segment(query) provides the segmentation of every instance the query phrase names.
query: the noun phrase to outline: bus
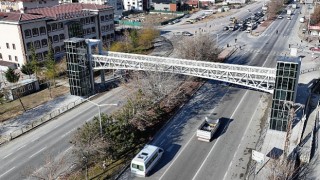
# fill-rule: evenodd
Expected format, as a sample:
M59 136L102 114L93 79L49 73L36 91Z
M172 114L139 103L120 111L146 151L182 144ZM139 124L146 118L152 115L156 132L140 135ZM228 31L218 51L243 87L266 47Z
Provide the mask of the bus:
M162 148L156 146L150 145L146 145L133 159L131 162L130 169L131 169L131 173L135 175L145 177L149 174L151 170L156 164L160 159L164 151Z

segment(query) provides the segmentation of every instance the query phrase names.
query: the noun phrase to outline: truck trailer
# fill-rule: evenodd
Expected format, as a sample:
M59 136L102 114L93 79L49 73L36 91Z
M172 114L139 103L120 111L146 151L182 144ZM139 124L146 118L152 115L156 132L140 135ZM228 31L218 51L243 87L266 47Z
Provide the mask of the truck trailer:
M197 130L197 133L196 133L198 140L209 142L210 142L214 134L217 130L220 124L220 119L210 120L206 117L204 121L199 127Z

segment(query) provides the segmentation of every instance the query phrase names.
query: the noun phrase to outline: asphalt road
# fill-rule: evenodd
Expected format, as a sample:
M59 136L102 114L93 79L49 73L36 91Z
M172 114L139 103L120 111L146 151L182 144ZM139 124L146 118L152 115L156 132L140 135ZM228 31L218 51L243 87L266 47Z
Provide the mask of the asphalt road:
M224 86L215 81L208 81L195 96L168 125L159 136L155 139L154 144L161 146L166 150L164 157L155 169L150 179L212 179L212 177L217 177L217 179L229 179L228 169L232 168L232 162L238 151L239 144L246 140L241 138L247 135L247 128L252 120L251 116L254 112L254 107L260 102L261 92L242 89L234 87ZM12 180L21 179L26 175L29 170L38 170L43 164L44 156L47 154L56 155L70 151L69 137L74 131L86 121L97 115L97 108L88 102L31 132L0 147L0 179ZM297 17L294 17L291 21L286 19L278 20L274 22L268 30L264 33L265 35L258 38L254 38L243 32L231 32L221 36L221 43L232 42L236 36L240 43L245 43L244 50L236 53L230 58L230 63L243 64L248 64L258 66L274 67L275 63L274 57L281 53L288 47L285 47L290 32ZM195 130L206 116L224 117L223 128L220 128L215 139L210 143L200 142L195 139ZM128 90L117 88L106 95L96 100L97 104L104 103L115 103L125 99ZM109 112L117 107L103 107L102 111ZM275 29L279 29L279 34L275 35Z
M196 94L192 100L182 108L180 112L155 139L152 143L165 149L165 153L163 157L147 179L178 180L176 179L187 180L206 180L217 179L221 180L238 179L244 179L248 162L250 158L250 154L244 154L246 147L242 144L254 144L249 147L254 149L260 130L260 119L254 119L258 113L261 117L264 113L268 113L267 108L261 109L257 108L266 94L261 92L234 87L227 87L215 81L209 80ZM254 37L247 33L243 32L229 32L221 37L221 43L229 43L234 42L235 36L238 40L237 45L241 45L243 49L238 51L229 58L228 63L243 64L264 67L275 67L277 57L288 53L288 48L287 46L294 23L299 23L295 14L291 20L283 19L278 19L272 23L268 29L259 37ZM209 143L198 141L195 136L196 130L206 116L217 118L223 117L223 124L216 134L214 140ZM141 179L132 176L128 170L121 179ZM268 94L267 98L272 98Z
M53 157L70 152L71 148L70 137L75 130L87 121L92 120L92 117L98 115L98 108L90 103L86 103L60 116L56 119L52 120L40 127L0 147L0 180L14 180L25 179L29 173L40 169L44 164L45 158L49 155ZM110 91L105 95L98 98L93 101L99 104L107 104L123 102L125 101L127 96L130 95L131 91L122 87L120 87ZM119 107L113 106L102 106L100 111L107 113L112 112ZM75 160L67 159L70 164Z

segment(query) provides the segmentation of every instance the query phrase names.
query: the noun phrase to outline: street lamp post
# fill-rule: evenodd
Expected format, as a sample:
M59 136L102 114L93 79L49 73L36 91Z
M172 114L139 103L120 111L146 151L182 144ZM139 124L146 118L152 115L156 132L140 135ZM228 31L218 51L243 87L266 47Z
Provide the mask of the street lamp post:
M101 115L101 111L100 107L103 106L118 106L118 104L98 104L94 102L89 100L90 99L84 99L87 101L98 107L99 114L99 118L100 132L101 137L102 135L102 122Z

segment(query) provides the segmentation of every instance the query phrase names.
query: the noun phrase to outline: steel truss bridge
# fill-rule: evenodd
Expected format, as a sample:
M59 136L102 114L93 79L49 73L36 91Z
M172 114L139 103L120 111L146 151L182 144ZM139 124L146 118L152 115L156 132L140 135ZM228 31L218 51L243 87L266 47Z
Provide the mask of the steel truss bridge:
M187 75L222 81L239 85L271 93L273 92L276 76L276 69L272 68L269 68L250 66L229 64L208 62L173 58L153 56L122 53L108 51L101 54L104 55L91 54L92 65L94 69L98 70L101 69L113 69L136 70L149 71L166 72Z

